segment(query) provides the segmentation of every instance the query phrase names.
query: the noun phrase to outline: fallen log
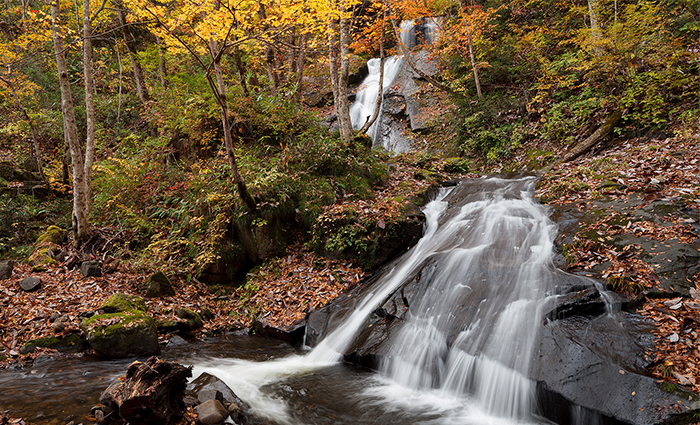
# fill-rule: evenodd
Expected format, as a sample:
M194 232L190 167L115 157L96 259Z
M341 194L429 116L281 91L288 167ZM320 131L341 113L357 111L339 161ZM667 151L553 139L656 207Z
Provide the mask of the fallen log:
M186 367L176 363L166 362L154 356L143 362L134 362L128 368L123 382L118 381L109 386L103 393L100 399L101 403L113 409L117 410L120 417L131 425L170 425L176 423L182 416L185 410L184 395L188 378L192 376L191 367Z
M585 140L577 145L563 156L553 163L543 169L544 172L550 171L553 167L562 163L569 162L586 153L596 145L610 136L621 120L621 110L617 110L613 112L599 128Z

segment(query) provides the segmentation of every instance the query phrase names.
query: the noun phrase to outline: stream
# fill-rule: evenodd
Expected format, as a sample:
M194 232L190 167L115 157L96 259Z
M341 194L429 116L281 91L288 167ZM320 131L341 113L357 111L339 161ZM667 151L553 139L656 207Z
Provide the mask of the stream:
M365 285L310 315L306 330L309 347L299 348L274 340L247 335L222 337L163 349L162 359L194 366L193 378L206 371L224 381L258 415L275 424L306 425L342 424L391 425L413 424L440 425L588 424L659 423L654 408L669 395L654 380L643 375L644 361L638 336L649 331L616 307L616 301L593 279L564 273L553 266L553 241L557 231L547 208L533 199L534 176L508 180L496 178L466 180L451 189L444 189L423 210L426 217L424 235L417 245L376 273ZM0 370L0 409L35 424L86 423L89 411L112 380L123 374L133 360L103 361L87 357L60 360L38 359L29 370ZM343 360L373 358L372 368L361 368Z

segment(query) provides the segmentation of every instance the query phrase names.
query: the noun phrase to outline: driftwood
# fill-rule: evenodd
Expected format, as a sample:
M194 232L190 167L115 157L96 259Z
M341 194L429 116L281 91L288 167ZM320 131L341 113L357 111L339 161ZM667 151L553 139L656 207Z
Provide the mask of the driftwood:
M143 362L134 362L128 368L124 381L111 384L100 397L100 402L112 409L117 410L120 417L131 425L168 425L176 423L182 416L185 409L184 396L188 378L193 374L190 368L174 363L166 362L154 356Z
M598 129L585 140L577 145L558 160L544 169L545 172L550 170L555 166L559 164L571 161L586 153L596 145L610 136L615 128L619 123L621 119L621 111L615 110Z

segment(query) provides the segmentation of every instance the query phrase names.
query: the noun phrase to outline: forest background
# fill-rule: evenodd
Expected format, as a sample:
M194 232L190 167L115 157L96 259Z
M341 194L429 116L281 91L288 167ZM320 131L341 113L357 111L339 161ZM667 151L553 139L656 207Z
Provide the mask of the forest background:
M662 139L697 146L700 129L700 0L479 1L371 1L181 0L162 2L144 0L56 1L5 0L0 12L0 167L33 169L50 190L44 197L21 194L26 183L10 174L0 177L0 258L29 262L23 273L46 271L47 265L30 262L35 240L50 224L72 230L72 253L81 260L96 259L115 269L140 274L160 270L176 277L181 288L206 281L209 294L238 297L236 306L227 305L239 325L260 313L263 281L278 278L285 249L301 253L292 264L320 271L341 270L328 278L348 285L380 265L372 261L393 225L414 213L417 196L442 181L475 173L545 172L543 201L549 202L578 193L601 196L587 178L610 182L627 159L556 175L546 173L606 123L610 123L611 147L626 142L630 152L667 152L648 143ZM348 88L368 58L409 52L397 42L396 29L401 20L437 16L440 28L437 41L426 48L439 72L425 78L422 96L434 99L427 129L406 135L414 146L413 152L395 155L375 148L348 123ZM688 178L684 199L691 205L700 193L700 182ZM295 314L302 314L320 303L312 299ZM350 262L329 265L322 255Z

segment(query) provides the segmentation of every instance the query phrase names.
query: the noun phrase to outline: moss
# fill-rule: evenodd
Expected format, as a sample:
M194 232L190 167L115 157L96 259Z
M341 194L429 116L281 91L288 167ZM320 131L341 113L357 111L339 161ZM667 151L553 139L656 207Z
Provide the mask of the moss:
M37 246L32 253L29 258L29 265L38 268L36 269L44 268L45 271L45 266L53 266L57 264L56 260L53 258L54 252L58 250L58 246L53 244L49 242L43 242L42 244Z
M97 315L84 319L80 326L84 333L94 336L108 336L124 328L131 328L133 324L140 323L151 322L155 323L151 317L141 311L136 311L132 310L115 313L108 313Z
M61 337L52 336L39 338L29 341L22 347L21 351L24 353L31 352L36 347L41 347L55 349L62 352L74 351L78 351L83 348L85 341L76 333L71 333L71 334Z
M144 300L137 296L121 294L122 293L115 293L99 308L106 313L117 313L131 311L139 311L143 312L148 311Z
M53 225L48 227L46 231L37 239L36 244L37 247L46 242L58 245L62 244L66 237L66 231L65 231L57 226Z

